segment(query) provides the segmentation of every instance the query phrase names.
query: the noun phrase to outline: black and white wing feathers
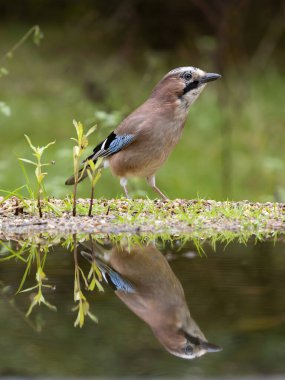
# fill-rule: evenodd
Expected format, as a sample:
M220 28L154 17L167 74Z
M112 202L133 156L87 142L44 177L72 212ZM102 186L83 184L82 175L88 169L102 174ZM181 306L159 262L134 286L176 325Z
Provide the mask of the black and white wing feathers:
M107 157L112 155L118 152L133 142L135 138L135 136L131 134L116 135L113 131L104 141L97 145L93 151L93 153L83 162L90 160L96 161L99 157Z
M107 138L95 147L92 154L83 161L83 165L87 160L93 160L94 164L99 157L107 157L112 155L118 152L132 143L135 139L135 135L131 134L126 134L118 135L113 131ZM87 169L88 166L84 165L84 167L79 170L79 182L86 178L88 174ZM67 179L65 183L67 185L73 185L75 181L74 175L73 175Z

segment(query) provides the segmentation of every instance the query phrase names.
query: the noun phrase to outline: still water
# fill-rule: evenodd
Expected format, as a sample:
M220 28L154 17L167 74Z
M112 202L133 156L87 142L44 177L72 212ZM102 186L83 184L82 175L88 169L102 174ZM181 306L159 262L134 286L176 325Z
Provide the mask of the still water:
M129 377L160 378L219 378L257 376L270 378L274 375L285 376L285 246L283 241L250 242L246 245L235 242L226 245L218 244L214 247L205 241L202 246L177 238L168 241L160 238L143 243L140 239L133 238L118 240L104 237L79 235L58 239L52 242L42 236L30 240L2 242L0 256L0 377L27 377L37 376L54 378L63 377L77 377L124 378Z

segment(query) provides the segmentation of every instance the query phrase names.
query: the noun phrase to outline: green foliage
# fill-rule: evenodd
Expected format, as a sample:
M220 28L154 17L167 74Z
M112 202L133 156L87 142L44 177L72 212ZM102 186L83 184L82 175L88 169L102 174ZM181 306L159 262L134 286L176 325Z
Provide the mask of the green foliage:
M9 245L1 241L0 242L1 246L5 249L7 254L0 258L0 261L7 261L15 259L22 261L25 265L24 273L17 291L16 293L21 293L32 292L32 297L30 305L26 313L27 318L31 314L35 306L43 304L51 310L56 311L56 307L47 301L43 293L44 289L50 289L55 290L54 286L47 284L48 279L44 270L44 268L48 252L49 246L41 246L33 237L20 245L20 248L16 250L12 249ZM31 271L34 262L36 262L36 272L35 274L36 284L30 287L23 289L25 283Z
M7 116L7 117L11 115L11 109L5 102L1 101L0 104L0 111L3 115Z
M42 168L48 166L55 162L46 163L42 163L42 156L45 150L47 150L51 145L55 144L55 141L54 141L50 143L45 146L39 147L35 147L31 142L30 138L26 135L25 136L25 137L30 147L33 152L33 156L35 156L37 161L33 161L28 159L23 158L19 158L19 160L25 163L35 166L35 174L37 182L37 205L39 213L39 216L42 217L42 211L41 200L44 189L43 185L43 181L47 173L42 170Z
M93 262L87 279L83 271L78 264L77 253L77 238L75 234L73 238L74 246L74 261L75 265L74 282L74 302L78 304L73 308L73 311L77 311L77 316L73 326L78 326L81 328L83 325L86 317L88 316L92 321L97 323L98 321L97 317L90 311L90 307L89 303L83 293L81 287L81 278L87 290L94 290L95 286L93 284L95 279L95 284L99 284L97 278L99 276L101 280L101 275L98 269L92 268L94 267ZM101 288L100 283L98 287L100 291L102 287ZM90 285L88 282L92 277Z
M101 166L103 159L101 156L94 165L94 163L93 160L88 160L87 163L87 170L88 176L90 180L91 186L91 190L90 203L88 215L91 217L92 215L92 211L94 195L94 189L96 184L100 178L101 176L101 170L102 170Z
M95 130L97 126L93 126L86 132L88 133L84 134L84 128L82 123L74 120L73 122L76 132L77 138L70 138L77 144L73 148L73 157L74 179L73 202L73 216L76 216L76 203L77 187L78 183L82 178L85 174L87 166L87 161L81 170L79 170L80 165L81 157L88 145L88 136L92 134Z

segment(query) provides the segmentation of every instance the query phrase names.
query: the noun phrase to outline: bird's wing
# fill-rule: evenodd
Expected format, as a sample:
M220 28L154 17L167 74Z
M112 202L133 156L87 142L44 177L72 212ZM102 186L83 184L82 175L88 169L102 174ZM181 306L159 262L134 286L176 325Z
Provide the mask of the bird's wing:
M104 263L100 260L96 259L96 263L100 270L104 279L114 290L119 290L124 292L125 293L135 293L135 289L133 285L129 280L125 278L116 271L109 266Z
M133 284L127 279L122 276L122 275L106 264L101 260L97 257L95 259L94 255L88 252L82 250L81 253L83 257L91 263L94 261L98 267L105 281L109 284L112 289L117 290L123 291L125 293L135 293L135 288Z
M117 134L113 131L107 138L95 147L92 154L88 157L83 162L90 160L96 161L99 157L106 157L114 154L118 152L130 144L135 140L135 135L131 134Z

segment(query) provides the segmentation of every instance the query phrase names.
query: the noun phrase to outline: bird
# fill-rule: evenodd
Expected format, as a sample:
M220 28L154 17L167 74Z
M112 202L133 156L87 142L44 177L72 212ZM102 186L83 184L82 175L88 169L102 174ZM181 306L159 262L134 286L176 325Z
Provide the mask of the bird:
M149 325L154 335L164 348L173 355L185 359L194 359L207 353L221 351L221 347L208 342L200 328L190 314L183 288L179 280L173 272L165 257L156 247L154 243L150 243L146 246L136 244L131 246L123 243L115 245L108 250L93 241L82 243L84 249L88 248L91 253L82 250L81 254L90 262L96 264L106 282L114 289L117 296L122 302L140 318Z
M153 89L148 99L121 122L115 130L108 135L106 139L99 143L94 149L92 153L84 162L90 160L97 161L99 157L103 158L103 167L109 167L114 175L120 178L120 183L128 199L129 197L127 182L129 177L135 177L144 178L152 188L164 200L168 200L167 196L156 186L156 172L165 162L180 139L190 107L202 92L207 83L221 78L220 74L206 72L196 67L190 66L176 68L168 72ZM81 182L88 175L86 163L79 177ZM69 185L74 184L75 178L71 175L64 184Z

